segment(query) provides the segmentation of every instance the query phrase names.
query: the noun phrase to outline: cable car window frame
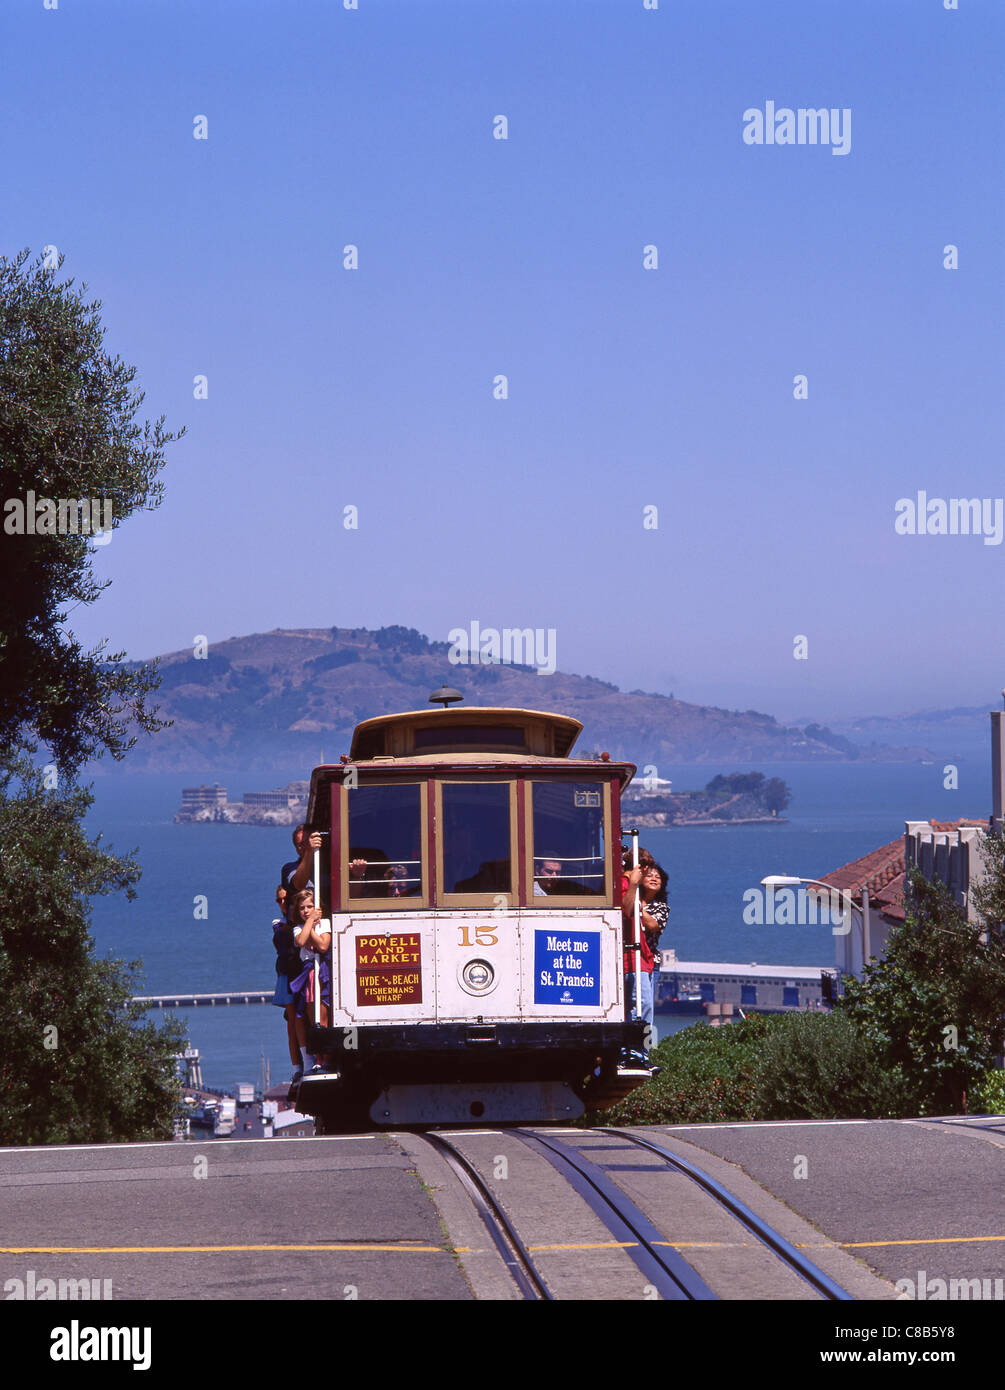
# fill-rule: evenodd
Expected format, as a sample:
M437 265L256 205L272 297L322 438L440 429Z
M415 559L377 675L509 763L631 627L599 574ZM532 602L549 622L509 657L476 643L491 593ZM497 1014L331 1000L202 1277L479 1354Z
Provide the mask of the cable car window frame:
M403 777L360 778L356 789L343 784L339 788L339 821L340 831L339 864L342 912L347 913L374 911L389 912L430 909L430 877L429 844L430 822L427 777L422 775ZM349 880L349 798L355 790L369 790L384 786L400 788L404 786L417 788L419 795L419 842L421 865L421 884L420 893L396 897L390 895L369 897L352 895L351 885L359 880Z
M609 778L571 777L567 774L552 776L532 775L526 776L525 819L525 881L527 885L527 895L524 906L539 909L549 907L608 908L614 906L614 878L612 870L612 807L611 782ZM536 860L551 858L548 854L536 854L534 840L534 810L533 789L535 782L551 787L567 785L571 795L577 784L603 791L601 807L604 839L604 885L602 894L547 894L543 897L534 896L534 865Z
M499 897L505 898L507 907L512 907L518 901L519 883L519 823L517 793L518 777L511 772L494 775L481 772L468 777L453 772L435 777L434 789L435 807L434 816L436 868L436 907L445 909L467 907L495 909ZM509 788L510 877L510 890L495 889L484 892L449 893L445 890L444 855L445 836L444 832L443 789L445 785L469 786L501 783Z

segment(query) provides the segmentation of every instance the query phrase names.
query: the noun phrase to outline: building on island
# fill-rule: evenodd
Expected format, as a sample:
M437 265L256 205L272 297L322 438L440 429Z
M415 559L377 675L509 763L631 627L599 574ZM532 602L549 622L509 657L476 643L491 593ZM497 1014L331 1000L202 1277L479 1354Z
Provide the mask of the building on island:
M276 809L285 810L299 806L306 806L310 787L310 781L294 781L281 788L266 792L244 792L242 804L246 807L261 810Z
M261 809L286 809L294 803L295 799L289 788L264 792L245 792L243 796L243 802L245 806Z
M227 800L226 788L215 782L212 786L204 785L192 788L184 788L182 792L182 812L195 812L208 808L223 807Z
M181 808L174 818L176 822L221 823L238 823L268 825L293 825L305 810L311 784L307 781L296 781L267 792L245 792L242 801L230 802L227 798L226 788L218 784L183 789Z

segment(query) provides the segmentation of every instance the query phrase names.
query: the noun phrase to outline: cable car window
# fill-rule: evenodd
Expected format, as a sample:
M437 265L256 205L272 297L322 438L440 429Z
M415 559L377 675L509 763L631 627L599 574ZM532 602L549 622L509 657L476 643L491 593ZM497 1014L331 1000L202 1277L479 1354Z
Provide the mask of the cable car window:
M354 787L348 793L349 867L349 898L394 898L422 895L422 844L421 787L417 784Z
M606 889L604 831L604 799L602 785L564 782L532 782L534 881L533 896L604 896Z
M457 748L482 747L526 749L525 729L505 726L451 726L445 729L435 726L417 728L414 732L414 748L416 752L422 752Z
M442 788L443 892L460 894L489 893L509 893L512 889L511 850L511 787L508 782L495 783L443 783Z

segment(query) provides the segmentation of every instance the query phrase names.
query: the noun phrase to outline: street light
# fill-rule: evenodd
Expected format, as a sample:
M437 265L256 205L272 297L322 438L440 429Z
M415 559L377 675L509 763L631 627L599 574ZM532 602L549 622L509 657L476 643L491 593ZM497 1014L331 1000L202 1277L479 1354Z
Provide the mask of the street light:
M854 906L853 897L844 890L834 890L833 886L816 879L785 875L769 875L761 879L761 886L772 889L780 887L796 887L804 885L814 885L825 889L830 893L837 891L841 900L847 897L847 909L842 902L842 918L848 912L848 926L843 929L832 928L832 935L846 935L850 932ZM863 885L862 894L862 934L863 968L870 957L871 932L869 895L867 885ZM847 973L855 974L854 970Z

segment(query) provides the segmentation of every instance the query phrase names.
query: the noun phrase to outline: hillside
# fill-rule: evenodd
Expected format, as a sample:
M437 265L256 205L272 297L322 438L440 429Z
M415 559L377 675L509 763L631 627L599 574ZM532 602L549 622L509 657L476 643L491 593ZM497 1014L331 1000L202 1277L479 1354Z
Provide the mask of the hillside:
M300 776L322 758L332 762L348 749L354 724L379 714L427 707L429 692L444 683L461 690L468 705L513 705L570 714L585 724L576 750L603 749L643 766L687 762L845 761L863 755L852 743L812 724L807 730L782 727L771 715L706 707L640 691L625 694L607 682L559 671L543 676L532 667L509 665L451 665L446 642L431 642L414 630L396 626L373 631L362 629L277 630L214 643L200 660L189 649L160 658L161 686L155 697L162 715L175 723L154 738L141 737L130 754L127 768L134 771L176 771L216 777L237 770ZM872 747L866 755L873 760L913 760L931 756L923 749Z
M831 728L860 745L897 743L919 745L936 750L937 757L963 761L974 759L982 761L986 758L989 742L989 704L921 711L894 716L865 716L852 720L831 721Z

